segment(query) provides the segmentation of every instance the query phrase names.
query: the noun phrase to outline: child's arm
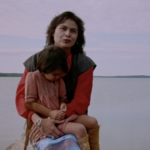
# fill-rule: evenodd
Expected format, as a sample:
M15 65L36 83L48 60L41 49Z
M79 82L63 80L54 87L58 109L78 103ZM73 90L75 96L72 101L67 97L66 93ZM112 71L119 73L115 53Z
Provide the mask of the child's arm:
M64 117L63 118L64 114L61 110L51 110L43 105L38 103L39 102L26 102L26 107L30 108L29 109L34 111L47 117L50 117L51 119L58 120L62 120Z
M60 78L60 82L59 86L60 84L59 91L59 95L60 105L60 109L64 114L63 120L65 118L67 110L67 107L66 102L68 102L67 98L66 87L64 82L62 78Z
M64 103L68 102L67 98L66 87L64 82L62 78L60 78L59 85L59 98L60 104L62 102L66 102Z
M63 120L60 118L63 118L62 113L60 110L51 110L47 108L41 104L37 103L38 97L38 93L37 80L35 75L34 72L29 72L31 73L28 73L26 78L25 85L25 106L30 109L33 110L38 113L51 118L57 120L61 120L59 119Z
M40 104L37 102L26 102L25 104L27 108L36 112L37 113L41 114L45 116L50 117L49 115L51 110L41 104Z
M34 111L47 117L50 117L51 119L58 120L62 120L64 115L63 116L64 113L60 110L51 110L43 105L38 103L39 102L26 102L26 105L29 109Z
M43 115L48 116L50 110L48 109L42 105L38 103L37 104L38 96L38 91L37 82L38 82L36 78L36 74L35 76L34 72L29 72L27 75L25 82L25 107L27 107L27 108L36 112Z

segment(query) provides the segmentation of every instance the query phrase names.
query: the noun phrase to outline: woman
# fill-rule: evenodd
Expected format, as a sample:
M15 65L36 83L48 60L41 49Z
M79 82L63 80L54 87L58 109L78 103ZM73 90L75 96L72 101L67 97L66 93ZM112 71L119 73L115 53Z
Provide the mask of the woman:
M53 18L47 30L47 34L46 45L55 45L61 48L67 53L68 59L69 70L66 76L63 78L65 82L67 91L67 95L69 103L67 105L67 113L66 111L67 118L73 114L83 114L87 113L87 110L90 103L90 99L92 88L93 75L93 71L96 66L94 62L91 59L84 55L83 47L85 43L84 32L84 25L83 21L72 12L65 12ZM28 72L36 70L36 64L39 56L39 52L29 58L24 62L25 70L23 75L18 86L16 94L16 105L19 115L30 120L35 124L40 118L34 111L29 111L24 107L25 103L24 95L25 79ZM55 126L55 124L59 124L64 121L52 120L54 119L43 118L41 122L42 131L45 135L53 137L56 139L63 135ZM95 127L94 131L88 130L89 137L89 141L91 150L95 150L99 149L99 128L97 120L94 117L92 123ZM37 129L32 136L39 134L39 130Z

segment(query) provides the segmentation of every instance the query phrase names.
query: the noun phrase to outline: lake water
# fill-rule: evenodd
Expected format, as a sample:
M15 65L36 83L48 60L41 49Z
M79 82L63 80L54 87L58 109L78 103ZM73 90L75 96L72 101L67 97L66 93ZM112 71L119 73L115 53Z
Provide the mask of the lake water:
M91 104L89 108L89 115L96 117L101 125L100 134L100 140L101 150L146 150L150 149L150 78L94 78L93 85L92 95L91 100ZM15 93L20 77L0 77L0 136L0 150L3 150L12 143L19 138L24 131L23 127L25 121L17 113L15 105Z

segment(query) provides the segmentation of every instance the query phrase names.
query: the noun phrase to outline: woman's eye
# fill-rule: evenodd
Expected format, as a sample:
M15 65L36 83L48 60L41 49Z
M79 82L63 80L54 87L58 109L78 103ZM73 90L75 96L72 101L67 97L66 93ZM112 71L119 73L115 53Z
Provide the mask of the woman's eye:
M66 30L66 28L61 28L62 30Z
M76 31L74 30L71 31L74 33L76 33Z

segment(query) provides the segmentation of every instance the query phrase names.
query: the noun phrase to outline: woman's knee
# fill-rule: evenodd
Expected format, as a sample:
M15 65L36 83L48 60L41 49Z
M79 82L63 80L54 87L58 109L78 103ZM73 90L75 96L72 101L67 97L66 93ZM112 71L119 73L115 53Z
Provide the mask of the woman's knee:
M88 129L94 129L98 127L98 122L96 118L92 117L90 117L88 127Z
M81 139L87 135L87 132L85 126L81 124L76 124L75 129L74 127L75 133L75 137L76 135L77 140Z

